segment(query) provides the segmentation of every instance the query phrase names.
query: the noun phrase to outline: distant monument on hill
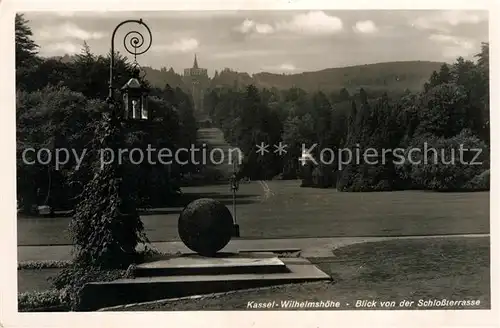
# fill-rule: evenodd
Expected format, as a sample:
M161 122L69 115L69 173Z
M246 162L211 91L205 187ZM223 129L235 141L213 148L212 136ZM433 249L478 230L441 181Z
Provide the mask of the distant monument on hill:
M204 113L204 98L206 90L209 85L209 79L207 69L199 67L196 53L194 59L193 67L184 69L184 73L183 80L185 84L189 89L192 97L194 107L195 115L199 117L200 115Z

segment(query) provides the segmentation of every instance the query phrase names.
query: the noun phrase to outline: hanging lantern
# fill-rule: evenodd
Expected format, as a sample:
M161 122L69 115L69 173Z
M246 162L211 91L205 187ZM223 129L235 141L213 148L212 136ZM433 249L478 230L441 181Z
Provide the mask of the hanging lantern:
M121 88L123 99L124 111L123 116L125 120L130 120L139 121L150 120L150 115L148 109L148 89L143 86L139 80L137 71L132 78Z

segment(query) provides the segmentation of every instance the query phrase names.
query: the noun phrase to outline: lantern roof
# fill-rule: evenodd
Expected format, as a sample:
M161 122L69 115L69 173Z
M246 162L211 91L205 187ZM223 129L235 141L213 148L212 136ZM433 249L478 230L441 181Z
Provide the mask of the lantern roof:
M123 90L126 89L142 89L142 86L140 82L137 78L134 77L130 79L129 80L121 89Z
M145 89L143 85L140 80L140 70L138 66L139 65L137 65L132 68L131 77L127 83L120 89L124 90L133 89L139 90L143 90Z

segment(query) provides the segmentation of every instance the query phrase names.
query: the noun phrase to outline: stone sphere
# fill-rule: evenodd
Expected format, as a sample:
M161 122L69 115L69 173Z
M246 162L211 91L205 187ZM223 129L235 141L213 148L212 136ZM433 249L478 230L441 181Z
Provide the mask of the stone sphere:
M228 208L220 202L214 199L202 198L194 201L190 203L184 208L179 217L178 226L179 235L184 244L193 251L203 256L213 257L228 244L232 236L233 230L233 220L232 215Z

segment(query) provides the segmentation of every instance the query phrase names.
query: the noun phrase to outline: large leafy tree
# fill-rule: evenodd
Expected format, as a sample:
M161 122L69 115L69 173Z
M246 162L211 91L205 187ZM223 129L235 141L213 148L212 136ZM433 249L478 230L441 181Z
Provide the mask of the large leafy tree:
M98 112L103 109L105 104L87 99L82 94L70 90L65 87L57 87L49 86L39 91L32 92L18 91L16 101L17 127L17 166L18 186L17 190L18 198L25 212L30 212L33 205L48 203L58 208L70 206L68 202L73 195L74 197L71 181L81 182L88 178L88 163L85 159L80 166L76 165L73 154L59 153L62 161L69 160L63 165L55 165L55 149L66 149L81 155L93 137L91 129L92 124L98 116ZM47 158L47 164L40 164L33 152L43 148L49 149L52 153L52 158ZM44 198L36 197L38 188ZM30 151L24 154L29 156L22 158L26 149Z
M421 104L419 119L420 123L417 129L417 134L430 134L438 136L449 137L456 135L467 126L466 117L467 95L465 88L454 84L441 84L429 90L428 92L423 94L420 100Z

